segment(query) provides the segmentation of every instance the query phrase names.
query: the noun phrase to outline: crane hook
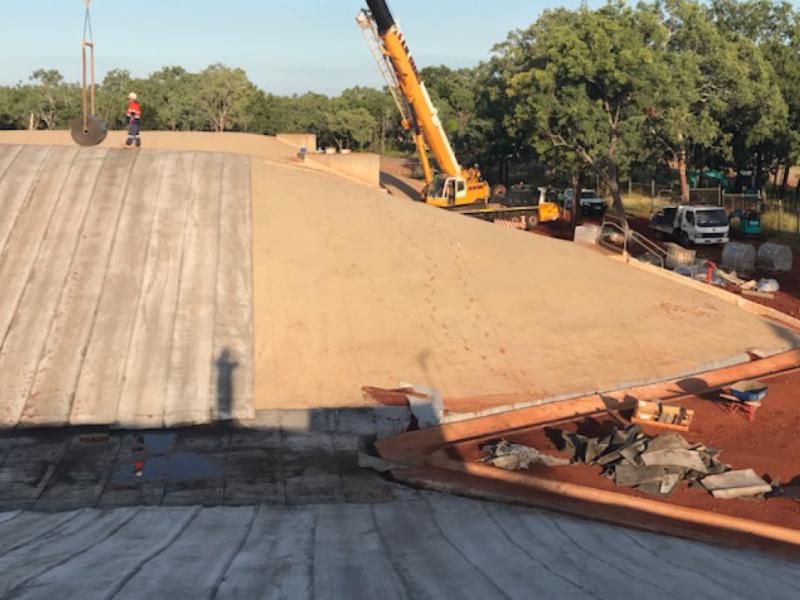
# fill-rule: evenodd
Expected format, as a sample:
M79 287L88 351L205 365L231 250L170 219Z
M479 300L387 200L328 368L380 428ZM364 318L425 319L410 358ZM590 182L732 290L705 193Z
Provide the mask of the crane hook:
M82 116L73 120L71 124L71 133L74 141L83 146L92 146L101 143L107 135L107 125L95 115L95 75L94 44L90 12L90 0L84 0L85 13L82 43ZM87 84L87 66L89 71L89 81ZM87 61L87 47L90 51Z

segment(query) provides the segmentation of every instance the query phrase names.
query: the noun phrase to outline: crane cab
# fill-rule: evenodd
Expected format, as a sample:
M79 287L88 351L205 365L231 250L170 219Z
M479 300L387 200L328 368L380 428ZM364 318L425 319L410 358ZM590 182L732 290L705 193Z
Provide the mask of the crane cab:
M444 208L469 205L479 203L486 203L489 198L489 185L483 181L471 182L461 176L451 176L435 175L425 194L425 202L431 205Z
M467 195L467 187L466 180L462 177L445 177L437 174L428 187L426 201L427 203L442 207L453 206L462 204Z

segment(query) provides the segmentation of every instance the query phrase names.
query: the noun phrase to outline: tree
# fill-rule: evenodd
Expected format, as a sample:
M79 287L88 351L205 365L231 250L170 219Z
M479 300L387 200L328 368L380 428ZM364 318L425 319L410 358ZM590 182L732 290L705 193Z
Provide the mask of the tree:
M70 118L70 112L74 117L77 101L77 88L66 85L60 72L54 69L39 69L34 71L30 78L36 84L27 90L29 93L24 95L29 98L31 111L33 115L34 126L43 125L45 129L53 130Z
M729 136L724 133L719 120L726 117L737 88L735 78L742 75L740 66L735 61L736 54L731 42L725 39L715 26L704 7L694 2L683 0L673 0L664 4L664 13L659 15L663 25L669 32L664 49L663 59L668 68L663 72L666 78L657 88L648 110L644 130L643 158L658 159L661 152L666 153L666 159L678 169L682 202L688 202L690 198L687 171L688 162L699 152L715 152L726 159L730 159Z
M233 69L220 64L216 64L208 67L197 76L196 92L198 101L198 107L212 131L221 132L230 129L246 130L250 120L251 110L257 98L255 86L251 83L242 69Z
M358 109L364 109L370 114L376 125L373 129L374 135L370 143L371 150L385 153L388 140L397 139L398 135L402 135L402 129L394 100L387 90L379 90L371 88L357 86L345 90L334 101L337 110Z
M612 3L597 11L581 10L574 13L563 9L545 12L539 20L526 30L514 32L497 51L509 95L516 103L510 126L533 133L532 144L542 156L558 148L563 149L595 173L611 192L615 209L622 217L624 213L619 187L619 173L627 168L639 143L639 132L656 89L665 79L662 55L667 33L651 11L633 9L619 3Z
M98 116L107 124L110 129L120 129L125 127L125 110L128 93L135 92L138 86L127 70L114 69L107 72L97 91L96 110Z
M25 119L25 110L21 108L21 98L22 92L20 87L0 87L0 129L19 129L27 126Z
M332 109L326 116L327 133L331 136L340 150L348 148L361 149L368 145L374 137L378 124L374 117L365 108L356 108L354 109Z
M800 15L789 3L766 0L748 0L743 2L730 0L712 0L710 9L718 28L729 35L738 35L757 44L763 56L775 72L775 79L787 111L785 123L779 124L776 133L770 138L761 140L758 145L762 155L774 155L774 171L783 164L783 178L781 184L781 197L785 197L790 167L800 156L800 73L796 67L800 62Z
M180 129L191 129L203 125L198 116L199 108L195 91L198 84L198 76L190 73L178 65L164 68L150 75L144 83L147 101L151 108L147 113L155 115L157 128L165 128L171 131L176 131Z

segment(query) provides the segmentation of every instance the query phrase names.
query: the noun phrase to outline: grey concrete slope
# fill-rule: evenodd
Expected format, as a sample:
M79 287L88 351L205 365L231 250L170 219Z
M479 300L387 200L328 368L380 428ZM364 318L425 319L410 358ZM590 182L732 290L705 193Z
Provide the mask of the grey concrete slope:
M232 415L244 418L252 415L252 279L249 252L238 251L251 240L250 169L248 157L208 153L138 152L115 149L0 145L0 366L0 425L116 424L132 427L201 423Z
M750 598L795 599L800 593L800 565L751 552L720 548L578 520L539 511L424 493L414 500L374 505L340 504L302 507L134 508L104 511L91 509L70 513L0 513L0 598L50 599L161 598L279 599L403 598L516 599L545 598L701 598L710 599Z

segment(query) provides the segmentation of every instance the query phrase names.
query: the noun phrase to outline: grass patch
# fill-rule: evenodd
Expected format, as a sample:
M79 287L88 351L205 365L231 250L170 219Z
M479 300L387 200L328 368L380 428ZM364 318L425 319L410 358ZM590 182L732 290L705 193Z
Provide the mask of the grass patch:
M622 196L622 201L626 214L633 217L642 218L648 218L659 209L670 205L669 201L658 198L653 198L647 195L633 193Z
M794 240L790 243L797 245L800 241L798 215L784 212L782 214L778 211L767 211L762 214L762 228L772 234L787 240ZM782 243L789 243L788 241Z

